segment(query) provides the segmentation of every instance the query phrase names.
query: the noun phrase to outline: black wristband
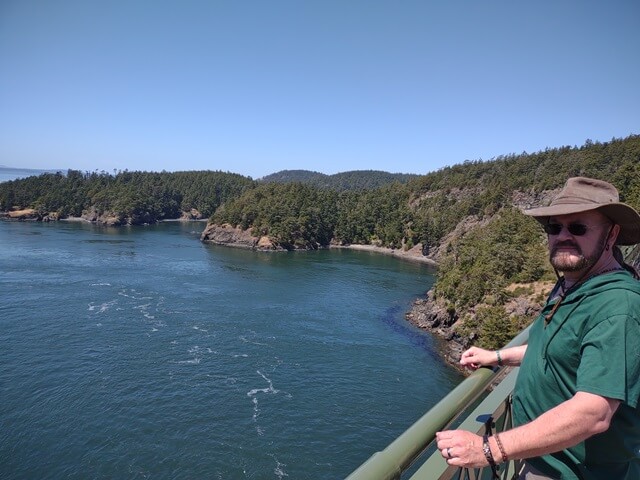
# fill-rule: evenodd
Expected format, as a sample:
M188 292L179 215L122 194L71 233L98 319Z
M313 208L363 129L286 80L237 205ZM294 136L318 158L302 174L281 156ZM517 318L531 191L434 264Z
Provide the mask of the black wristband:
M495 468L496 464L491 451L488 439L488 435L483 435L483 446L482 446L485 457L492 468Z

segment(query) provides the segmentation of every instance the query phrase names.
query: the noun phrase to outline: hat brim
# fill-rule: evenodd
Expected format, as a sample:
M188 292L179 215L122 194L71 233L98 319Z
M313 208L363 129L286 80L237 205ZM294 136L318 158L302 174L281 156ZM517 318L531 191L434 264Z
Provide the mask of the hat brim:
M616 243L620 245L632 245L640 243L640 214L630 206L623 203L613 203L598 206L590 205L562 204L525 210L523 214L534 217L539 222L544 225L548 223L549 217L563 215L586 212L584 211L598 210L621 228Z

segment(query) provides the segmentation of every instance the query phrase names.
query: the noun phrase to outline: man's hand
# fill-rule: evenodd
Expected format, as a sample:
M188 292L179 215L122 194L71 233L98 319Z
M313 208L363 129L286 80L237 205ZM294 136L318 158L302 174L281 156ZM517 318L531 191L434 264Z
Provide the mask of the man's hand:
M436 433L437 446L445 460L449 465L461 467L478 467L487 466L488 462L483 452L483 440L481 436L462 430L451 430Z
M461 354L460 364L474 370L482 366L488 366L497 365L498 362L496 352L483 349L476 347L472 347Z

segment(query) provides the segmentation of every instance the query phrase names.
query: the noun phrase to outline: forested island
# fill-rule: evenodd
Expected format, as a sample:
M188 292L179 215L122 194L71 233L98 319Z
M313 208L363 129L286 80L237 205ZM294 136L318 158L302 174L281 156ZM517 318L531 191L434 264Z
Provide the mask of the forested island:
M640 210L640 134L601 143L587 140L583 146L548 148L541 152L504 155L487 161L468 161L421 176L371 171L347 172L331 176L303 170L283 171L258 180L231 173L207 171L197 172L92 172L68 171L0 183L0 210L6 218L28 218L46 221L75 217L106 225L135 225L180 218L209 220L202 236L202 241L267 250L317 249L334 246L369 245L429 258L439 266L434 287L425 298L418 300L407 318L418 326L437 332L462 348L471 342L491 348L501 346L532 319L554 279L546 260L545 237L535 221L519 211L547 203L569 177L580 175L604 179L618 186L622 200Z

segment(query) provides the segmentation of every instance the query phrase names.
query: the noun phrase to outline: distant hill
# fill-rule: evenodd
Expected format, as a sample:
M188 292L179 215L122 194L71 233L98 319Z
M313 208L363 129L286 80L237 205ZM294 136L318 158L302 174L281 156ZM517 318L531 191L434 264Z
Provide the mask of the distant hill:
M415 174L392 173L374 170L368 170L350 171L329 175L318 172L305 170L283 170L264 177L258 181L261 183L289 183L298 182L322 188L327 188L340 191L357 190L366 190L378 188L398 182L404 184L420 176Z

